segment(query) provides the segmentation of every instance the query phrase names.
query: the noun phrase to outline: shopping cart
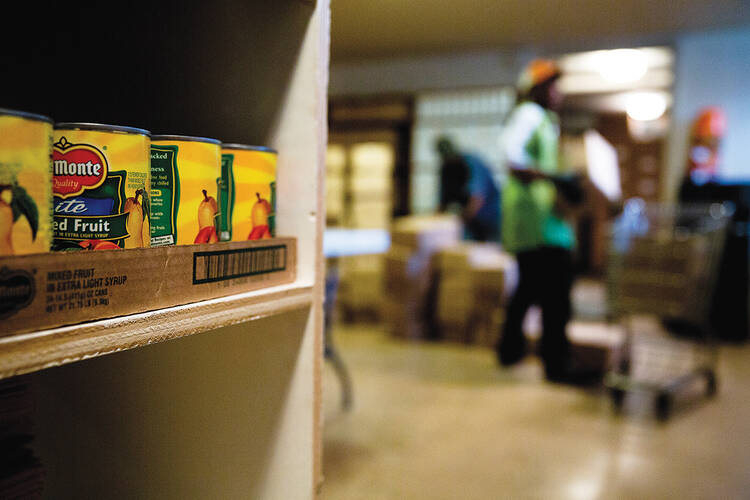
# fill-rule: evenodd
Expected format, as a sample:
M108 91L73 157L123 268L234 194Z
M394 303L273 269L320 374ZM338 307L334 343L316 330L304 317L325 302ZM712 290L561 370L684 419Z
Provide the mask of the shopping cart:
M613 225L608 271L608 297L610 318L625 327L625 341L619 358L605 380L617 409L621 409L627 392L648 392L654 395L656 416L663 420L669 417L676 393L693 386L697 380L705 379L706 395L713 396L717 389L717 344L708 319L728 222L733 210L730 204L694 205L648 204L637 198L626 203L623 213ZM665 330L660 324L678 325L679 334Z

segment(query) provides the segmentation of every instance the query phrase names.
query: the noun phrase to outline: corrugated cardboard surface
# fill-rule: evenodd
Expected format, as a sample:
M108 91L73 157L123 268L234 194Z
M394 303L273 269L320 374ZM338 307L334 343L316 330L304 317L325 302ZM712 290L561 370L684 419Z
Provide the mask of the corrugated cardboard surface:
M395 220L391 229L392 244L410 248L415 251L420 252L431 253L442 248L458 243L461 238L462 226L459 217L448 215L439 215L435 216L413 216L403 217Z
M99 319L115 317L195 302L292 282L296 276L296 240L292 238L278 238L269 240L110 251L89 251L43 254L0 258L0 336L33 331Z

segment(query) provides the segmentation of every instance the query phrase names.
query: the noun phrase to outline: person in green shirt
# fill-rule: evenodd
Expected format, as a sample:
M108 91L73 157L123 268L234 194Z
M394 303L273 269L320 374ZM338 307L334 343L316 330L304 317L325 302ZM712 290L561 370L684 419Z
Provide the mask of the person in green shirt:
M538 304L542 310L543 330L540 349L547 379L554 381L567 381L569 377L569 342L566 335L566 327L571 315L570 293L573 280L573 266L572 251L575 245L574 232L564 215L578 195L566 196L570 191L561 180L558 161L559 119L556 112L562 100L556 84L562 72L554 61L536 59L528 65L521 77L518 87L521 100L510 115L501 140L510 173L502 192L502 242L505 249L516 256L519 270L518 285L509 304L501 337L496 347L499 363L505 367L521 360L526 352L526 343L522 328L525 315L531 305Z

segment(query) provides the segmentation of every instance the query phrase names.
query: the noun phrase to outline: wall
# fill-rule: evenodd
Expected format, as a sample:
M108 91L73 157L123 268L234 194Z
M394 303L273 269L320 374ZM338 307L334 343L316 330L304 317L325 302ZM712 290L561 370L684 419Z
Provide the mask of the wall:
M408 92L413 92L422 90L451 89L465 87L492 86L515 83L522 64L533 56L528 50L505 51L495 50L471 52L456 54L386 59L336 63L331 68L329 92L330 96Z
M441 161L435 148L438 137L448 136L461 151L469 152L481 158L491 170L499 186L505 178L505 163L498 141L501 135L505 118L515 103L515 91L512 85L482 88L421 92L417 93L415 119L412 137L411 160L412 169L411 186L411 209L414 214L432 213L439 208L440 174Z
M748 89L750 82L750 27L740 29L692 34L679 37L675 44L677 59L675 82L672 131L668 140L667 161L668 169L663 196L668 199L673 198L684 170L686 159L689 125L700 108L709 105L720 105L728 115L728 132L723 147L723 165L720 174L728 181L750 178L750 162L747 141L750 136L750 96Z

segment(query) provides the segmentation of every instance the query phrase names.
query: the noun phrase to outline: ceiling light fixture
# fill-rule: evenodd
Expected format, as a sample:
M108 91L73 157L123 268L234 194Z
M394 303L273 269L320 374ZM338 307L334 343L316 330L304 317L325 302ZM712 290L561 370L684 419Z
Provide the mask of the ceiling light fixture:
M637 49L617 49L613 50L598 51L596 59L595 57L597 69L602 78L608 82L621 84L639 81L647 72L648 66L645 54L641 51Z
M663 93L657 92L634 92L627 95L626 102L626 113L631 119L639 121L651 121L659 119L665 113L668 106L667 99Z

